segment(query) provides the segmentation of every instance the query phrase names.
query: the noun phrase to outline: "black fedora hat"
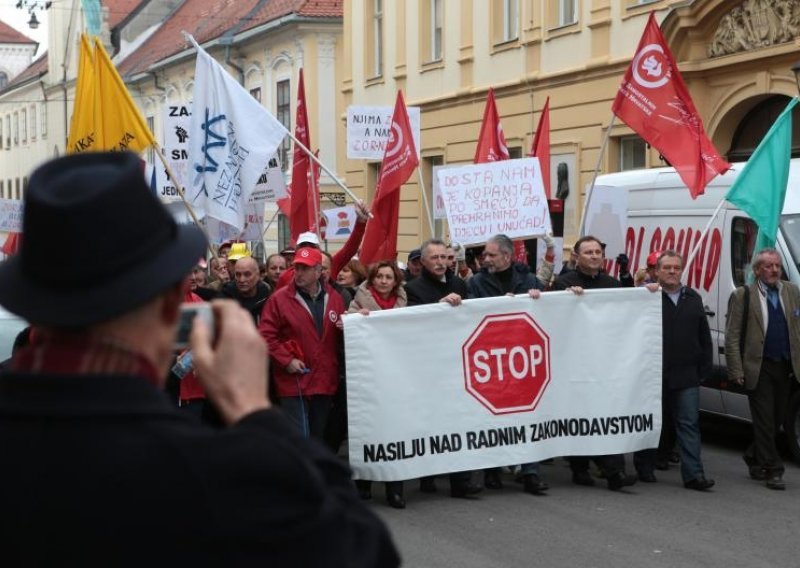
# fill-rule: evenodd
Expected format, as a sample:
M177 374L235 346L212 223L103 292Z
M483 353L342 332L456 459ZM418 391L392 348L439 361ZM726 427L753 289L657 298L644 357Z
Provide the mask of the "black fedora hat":
M26 195L23 217L23 242L19 254L0 264L0 305L34 324L67 328L82 327L110 319L141 305L181 280L203 254L206 242L202 232L194 226L178 225L147 187L139 158L131 153L85 153L58 158L41 166L32 174Z

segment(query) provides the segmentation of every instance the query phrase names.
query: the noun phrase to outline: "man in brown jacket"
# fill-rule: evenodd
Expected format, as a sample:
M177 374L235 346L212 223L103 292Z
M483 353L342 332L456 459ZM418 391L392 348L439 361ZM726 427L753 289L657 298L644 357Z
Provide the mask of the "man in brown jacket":
M725 349L729 379L747 390L753 423L754 440L744 455L751 478L765 481L768 489L785 490L783 478L784 467L775 444L776 431L784 421L793 372L800 369L800 291L796 285L781 280L781 259L774 247L758 251L753 261L755 283L735 290L731 300L727 323Z

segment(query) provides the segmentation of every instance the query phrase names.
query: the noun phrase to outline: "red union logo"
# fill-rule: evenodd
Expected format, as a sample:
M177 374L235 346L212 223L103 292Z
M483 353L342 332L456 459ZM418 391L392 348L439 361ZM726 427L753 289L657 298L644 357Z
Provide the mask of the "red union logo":
M535 408L550 381L550 369L549 338L530 315L523 313L491 315L485 317L461 347L466 391L494 414L504 414L529 411Z

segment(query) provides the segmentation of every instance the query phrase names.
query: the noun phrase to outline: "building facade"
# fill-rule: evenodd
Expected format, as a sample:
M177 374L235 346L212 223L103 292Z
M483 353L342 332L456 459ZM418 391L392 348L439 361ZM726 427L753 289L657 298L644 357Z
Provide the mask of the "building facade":
M342 85L347 104L391 105L398 89L403 90L407 105L421 107L421 176L426 194L413 176L402 192L399 247L406 252L430 235L423 200L431 201L433 165L470 163L474 155L488 89L493 87L501 120L512 158L528 154L540 113L549 96L551 129L551 185L568 191L564 204L565 245L577 239L584 192L598 166L600 173L665 165L658 154L618 120L612 120L611 105L652 10L655 14L709 134L719 152L733 161L746 159L790 97L798 93L791 67L800 57L800 3L793 0L413 0L345 0L345 54L347 74ZM346 167L348 184L370 197L380 165L349 160ZM434 231L447 238L447 224L439 223ZM610 137L605 152L600 152L607 133ZM800 150L800 135L795 135L795 150Z

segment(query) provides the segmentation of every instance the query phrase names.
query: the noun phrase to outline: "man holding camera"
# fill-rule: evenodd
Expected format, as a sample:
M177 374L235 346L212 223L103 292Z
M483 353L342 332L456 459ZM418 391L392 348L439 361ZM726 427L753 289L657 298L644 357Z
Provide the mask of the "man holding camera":
M16 353L9 372L0 378L0 501L3 507L4 562L10 565L158 565L395 566L400 562L385 526L357 499L347 467L322 447L303 439L267 399L267 352L249 314L230 300L213 303L214 327L196 319L189 343L206 393L221 414L226 428L211 430L172 406L163 392L189 271L206 246L198 228L177 225L147 188L137 156L129 153L88 153L56 159L33 172L26 196L21 253L0 265L0 305L31 322L38 330L36 342ZM71 254L52 255L54 240Z

